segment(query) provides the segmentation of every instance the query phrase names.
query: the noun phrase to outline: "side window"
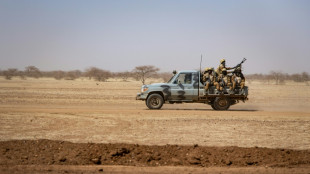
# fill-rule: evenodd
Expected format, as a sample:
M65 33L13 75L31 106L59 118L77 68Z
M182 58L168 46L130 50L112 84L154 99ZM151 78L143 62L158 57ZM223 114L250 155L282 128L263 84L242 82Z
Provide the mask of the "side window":
M179 75L174 82L176 84L180 83L181 84L191 84L192 82L192 73L180 73Z

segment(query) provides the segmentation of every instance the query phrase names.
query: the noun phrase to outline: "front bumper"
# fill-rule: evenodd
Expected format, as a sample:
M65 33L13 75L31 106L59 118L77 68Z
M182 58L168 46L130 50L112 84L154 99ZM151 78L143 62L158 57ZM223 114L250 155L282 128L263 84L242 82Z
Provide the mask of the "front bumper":
M143 93L137 93L136 100L146 100L147 96L147 94Z

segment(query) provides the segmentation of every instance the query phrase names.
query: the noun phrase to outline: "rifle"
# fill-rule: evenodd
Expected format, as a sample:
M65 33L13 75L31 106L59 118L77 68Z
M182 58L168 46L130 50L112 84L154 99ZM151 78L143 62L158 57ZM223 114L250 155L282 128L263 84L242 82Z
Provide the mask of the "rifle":
M241 66L247 59L246 58L242 58L244 59L238 64L234 67L232 68L234 69Z

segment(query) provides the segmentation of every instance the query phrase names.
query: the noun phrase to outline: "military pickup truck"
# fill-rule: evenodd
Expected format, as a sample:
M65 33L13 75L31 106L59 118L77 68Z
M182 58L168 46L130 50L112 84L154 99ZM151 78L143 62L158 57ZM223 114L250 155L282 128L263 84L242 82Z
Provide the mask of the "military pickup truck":
M240 87L236 87L236 92L233 94L231 94L228 87L225 87L223 92L219 94L215 87L211 86L207 92L204 88L204 86L201 81L201 72L194 70L188 70L186 71L181 71L177 73L166 83L158 83L147 85L143 85L141 89L141 93L137 93L136 100L141 100L145 101L146 105L149 109L161 109L164 103L174 104L175 103L202 103L210 105L215 110L227 110L232 105L239 103L239 101L245 102L248 98L248 88L246 85L243 90L240 90Z

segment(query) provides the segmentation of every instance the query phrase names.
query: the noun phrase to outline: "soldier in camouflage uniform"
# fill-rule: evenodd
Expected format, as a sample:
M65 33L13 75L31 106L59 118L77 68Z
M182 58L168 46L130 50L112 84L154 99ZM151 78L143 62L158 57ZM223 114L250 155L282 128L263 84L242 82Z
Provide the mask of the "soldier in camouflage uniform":
M210 86L214 85L215 79L214 69L212 68L206 68L204 72L203 78L202 81L204 82L205 86L205 90L208 91Z
M234 94L234 91L236 87L236 86L240 86L241 92L240 90L240 95L243 92L245 84L245 78L241 70L241 69L240 65L239 67L237 67L233 73L232 78L232 88L231 90Z
M225 59L221 59L220 62L220 64L216 71L217 75L220 76L218 75L222 74L223 69L230 70L234 68L226 67L226 60Z
M217 80L215 84L217 89L218 93L223 93L223 89L227 86L231 88L229 89L232 89L231 77L229 76L228 76L226 68L224 68L223 67L222 72L217 78Z

